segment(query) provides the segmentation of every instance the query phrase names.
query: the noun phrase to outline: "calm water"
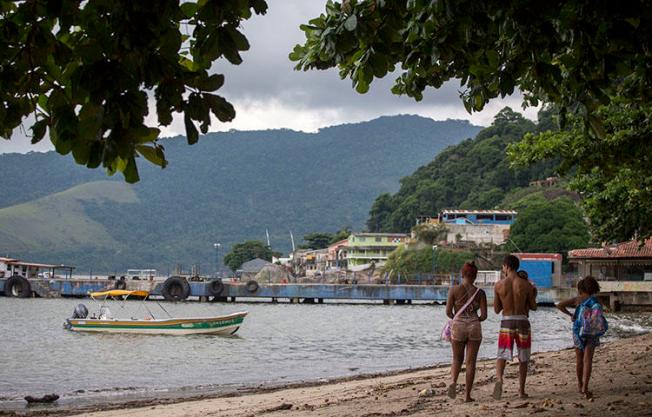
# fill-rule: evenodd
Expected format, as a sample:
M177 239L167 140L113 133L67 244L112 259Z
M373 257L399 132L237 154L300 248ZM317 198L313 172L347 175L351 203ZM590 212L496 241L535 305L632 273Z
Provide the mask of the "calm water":
M205 316L248 310L249 314L237 337L201 336L168 336L79 334L63 330L62 323L80 300L50 299L33 299L23 300L0 297L0 350L3 356L0 368L0 409L17 407L23 396L55 392L62 396L60 403L104 401L129 396L163 395L167 392L228 390L243 386L252 386L311 380L425 366L450 361L450 346L438 339L445 318L444 307L428 305L397 306L333 304L315 305L285 304L167 304L163 306L174 316ZM570 321L553 309L543 309L531 315L535 351L552 350L571 346ZM649 315L611 315L610 320L610 338L646 332L652 325ZM484 339L480 354L484 357L494 357L498 318L492 314L483 325ZM129 312L138 311L142 302L127 302ZM120 308L112 307L115 316L130 317L130 313L121 314ZM154 302L146 302L154 312L157 306ZM91 308L91 301L82 300Z

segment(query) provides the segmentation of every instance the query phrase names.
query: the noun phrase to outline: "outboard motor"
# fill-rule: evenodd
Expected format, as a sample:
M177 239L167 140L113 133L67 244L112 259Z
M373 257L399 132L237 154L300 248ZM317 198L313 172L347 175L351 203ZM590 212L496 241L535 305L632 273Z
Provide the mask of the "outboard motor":
M75 307L72 318L77 319L85 319L88 315L88 311L87 307L83 304L79 304Z

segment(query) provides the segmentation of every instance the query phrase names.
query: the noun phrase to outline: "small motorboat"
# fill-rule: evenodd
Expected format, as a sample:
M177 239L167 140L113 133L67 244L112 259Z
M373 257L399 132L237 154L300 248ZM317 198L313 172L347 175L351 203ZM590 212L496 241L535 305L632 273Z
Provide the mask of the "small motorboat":
M233 335L239 328L248 312L237 312L226 315L210 317L174 318L157 302L158 306L170 317L166 318L155 318L151 311L145 303L142 304L147 313L144 318L117 319L113 317L106 303L108 299L125 302L129 297L145 300L149 295L148 291L138 290L131 291L125 290L112 290L108 291L90 293L92 300L100 302L99 311L89 317L89 312L84 304L79 304L75 309L72 318L66 319L63 327L69 330L81 332L119 333L181 335L202 334Z

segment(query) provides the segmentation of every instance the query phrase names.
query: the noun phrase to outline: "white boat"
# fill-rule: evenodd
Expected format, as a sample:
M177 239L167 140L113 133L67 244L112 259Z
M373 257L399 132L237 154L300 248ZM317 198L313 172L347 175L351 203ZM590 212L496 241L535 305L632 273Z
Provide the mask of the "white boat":
M103 292L95 292L90 294L92 299L96 300L100 297L101 301L99 312L88 317L88 309L82 304L77 306L72 318L66 319L64 327L73 332L118 333L180 335L203 334L232 335L240 328L248 312L238 312L226 315L209 317L175 318L171 316L167 318L154 318L150 310L145 305L145 308L149 314L144 318L118 319L113 317L105 303L106 299L125 300L129 297L146 299L149 293L141 290L132 291L122 290L112 290ZM163 311L166 310L159 304Z

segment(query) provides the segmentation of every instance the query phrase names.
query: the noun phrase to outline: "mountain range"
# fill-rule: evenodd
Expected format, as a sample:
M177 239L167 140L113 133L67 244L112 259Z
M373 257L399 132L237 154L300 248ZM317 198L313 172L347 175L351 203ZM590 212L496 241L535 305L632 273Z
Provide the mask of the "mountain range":
M165 274L176 265L199 265L202 273L213 273L216 261L215 242L221 243L222 256L233 244L250 239L264 240L268 229L273 250L286 252L291 248L289 234L291 230L298 244L304 234L315 231L334 231L342 227L362 230L375 197L382 193L393 193L399 190L399 180L430 161L443 149L476 135L482 128L460 120L436 121L418 116L401 115L383 117L367 122L334 126L310 133L289 130L235 131L207 134L196 145L188 146L182 137L162 139L169 165L163 170L144 161L139 163L141 181L134 185L126 184L121 177L107 177L102 170L90 170L75 164L71 157L54 153L2 154L0 158L3 197L0 201L0 254L34 261L73 264L79 273L119 273L128 268L157 268Z

